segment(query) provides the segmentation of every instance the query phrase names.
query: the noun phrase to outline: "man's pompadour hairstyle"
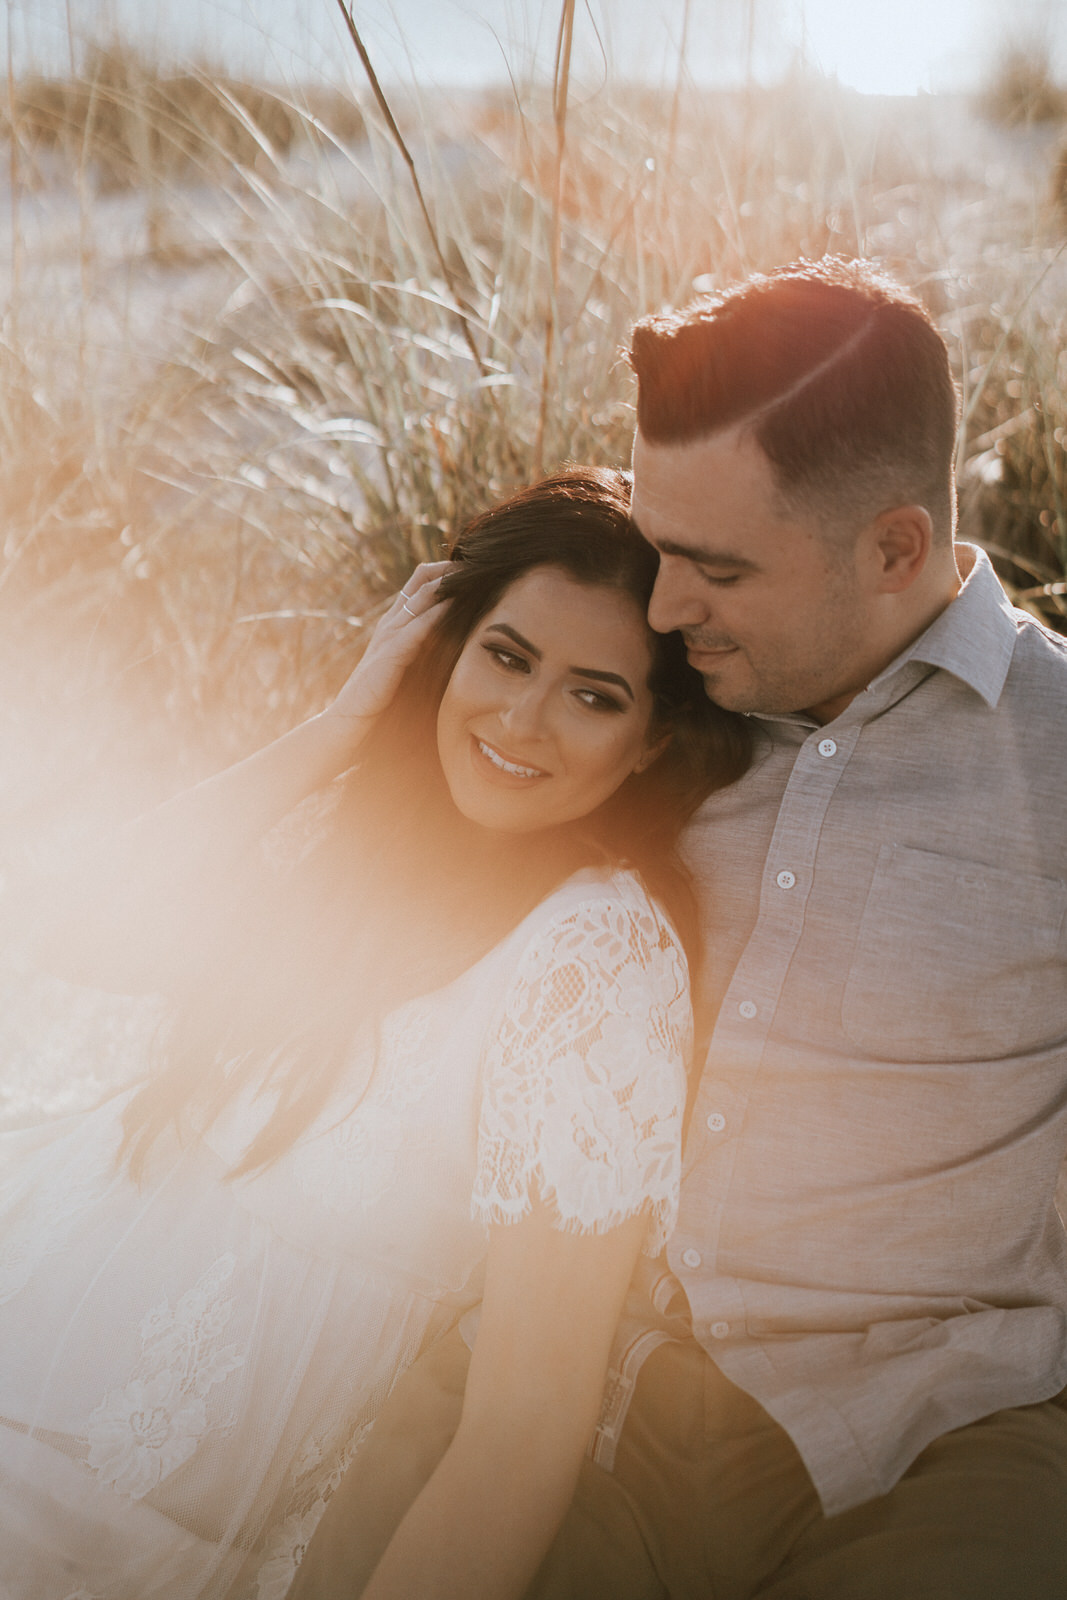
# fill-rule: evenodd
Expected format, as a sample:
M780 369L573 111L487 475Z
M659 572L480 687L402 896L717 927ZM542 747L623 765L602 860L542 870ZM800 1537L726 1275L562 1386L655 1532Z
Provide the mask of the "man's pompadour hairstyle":
M628 358L638 380L637 429L650 444L683 444L739 424L748 427L774 467L781 492L789 504L851 521L908 501L926 505L938 534L950 538L955 519L953 469L958 403L944 340L919 301L868 263L829 257L817 262L800 261L696 301L679 311L645 317L634 326Z

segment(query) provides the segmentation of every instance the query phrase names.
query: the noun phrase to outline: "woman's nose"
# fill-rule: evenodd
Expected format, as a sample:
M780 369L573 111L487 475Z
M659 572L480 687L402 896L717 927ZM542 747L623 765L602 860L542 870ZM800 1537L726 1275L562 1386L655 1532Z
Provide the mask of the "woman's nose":
M536 685L530 684L518 691L501 712L501 724L512 733L526 737L537 737L544 731L546 708L544 695Z

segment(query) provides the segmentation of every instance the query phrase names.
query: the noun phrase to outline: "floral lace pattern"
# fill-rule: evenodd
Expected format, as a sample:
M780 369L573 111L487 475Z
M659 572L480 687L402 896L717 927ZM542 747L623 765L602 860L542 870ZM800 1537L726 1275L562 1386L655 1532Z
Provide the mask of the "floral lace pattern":
M615 1226L647 1205L651 1216L646 1252L657 1253L673 1226L677 1211L686 1058L692 1025L684 957L674 935L649 902L631 887L612 899L585 904L550 926L529 945L506 997L502 1019L489 1048L479 1130L479 1164L473 1199L474 1213L485 1222L513 1221L527 1212L535 1195L552 1204L561 1228L593 1233Z
M224 1294L237 1262L232 1254L225 1254L179 1300L174 1310L166 1299L146 1316L140 1327L143 1353L139 1366L124 1388L111 1391L89 1417L87 1462L105 1485L132 1499L140 1499L189 1458L208 1431L228 1426L232 1419L216 1418L209 1426L206 1397L211 1388L244 1363L245 1357L235 1344L221 1343L236 1302Z
M317 1172L307 1172L300 1181L302 1190L330 1208L345 1215L379 1201L409 1171L412 1152L408 1111L424 1094L441 1066L432 1046L433 1008L427 1002L416 1000L383 1021L379 1052L389 1071L375 1071L365 1095L350 1114L336 1121L325 1136L336 1159L331 1165L331 1185L324 1194Z
M373 1423L366 1423L341 1445L334 1440L329 1445L317 1440L293 1466L294 1486L289 1512L277 1527L257 1574L254 1600L284 1600L292 1584L309 1542L343 1476L371 1429Z

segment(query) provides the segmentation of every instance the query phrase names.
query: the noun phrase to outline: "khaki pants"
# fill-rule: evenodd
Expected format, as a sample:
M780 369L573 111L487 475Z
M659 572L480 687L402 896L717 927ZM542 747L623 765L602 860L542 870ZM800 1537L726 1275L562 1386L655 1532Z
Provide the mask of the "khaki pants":
M757 1403L726 1380L695 1343L658 1348L643 1368L611 1475L587 1461L569 1514L530 1589L526 1600L837 1600L1067 1600L1067 1392L1043 1404L1001 1412L942 1437L927 1448L890 1494L835 1517L824 1517L803 1464L788 1437ZM288 1600L354 1600L360 1593L396 1526L445 1451L457 1425L469 1357L455 1331L429 1350L401 1380L330 1505L311 1544Z

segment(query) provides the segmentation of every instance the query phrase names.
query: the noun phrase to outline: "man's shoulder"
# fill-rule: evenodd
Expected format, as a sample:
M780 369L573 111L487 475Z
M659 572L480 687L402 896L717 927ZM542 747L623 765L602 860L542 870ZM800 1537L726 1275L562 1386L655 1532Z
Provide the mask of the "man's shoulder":
M1016 607L1012 612L1016 629L1016 639L1006 687L1024 689L1023 707L1032 705L1030 696L1036 691L1042 698L1032 709L1067 709L1067 638L1028 612ZM1043 704L1046 694L1049 702L1048 707Z
M1016 626L1019 639L1034 643L1039 646L1051 647L1052 653L1067 664L1067 635L1053 628L1031 612L1018 606L1012 606L1012 613Z

